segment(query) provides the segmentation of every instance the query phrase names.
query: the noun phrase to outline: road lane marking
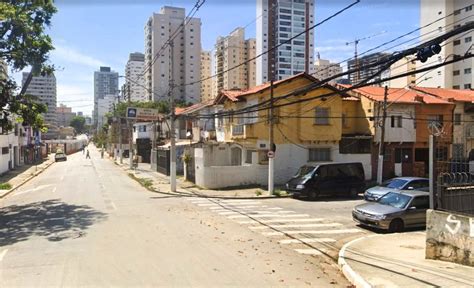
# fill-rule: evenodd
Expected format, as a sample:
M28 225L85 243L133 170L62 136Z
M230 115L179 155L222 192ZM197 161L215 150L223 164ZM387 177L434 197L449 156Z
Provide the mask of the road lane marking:
M336 229L334 230L300 230L302 231L294 230L290 231L272 232L266 232L262 233L263 235L268 236L281 236L287 234L287 235L304 234L341 234L354 233L358 233L362 231L358 229Z
M3 250L0 254L0 263L2 261L8 250L9 249L7 249Z
M52 192L55 193L57 189L57 187L54 187Z
M296 244L307 243L305 244L317 243L336 242L336 240L331 238L301 238L297 239L288 239L280 240L279 243L282 244Z
M255 230L262 230L272 228L306 228L313 227L311 228L322 227L331 227L342 226L342 224L338 223L316 223L312 224L293 224L277 225L273 225L263 226L265 225L257 226L249 226L250 229Z
M38 191L48 187L53 186L52 184L47 184L45 185L41 185L37 187L30 189L18 192L12 195L16 196L31 192Z
M295 249L293 250L301 254L310 255L321 255L323 254L321 253L325 251L322 251L315 249Z
M267 209L271 210L281 210L284 208L277 207L274 207L270 208Z
M264 220L254 221L256 220L246 221L241 221L237 223L242 224L249 224L266 223L264 224L272 223L276 223L295 222L317 222L326 220L323 218L306 218L304 219L280 219Z
M291 214L287 215L285 214L281 215L277 214L258 214L256 215L244 215L228 216L229 219L246 218L252 217L253 218L259 218L282 217L287 218L294 217L307 217L310 215L306 214Z

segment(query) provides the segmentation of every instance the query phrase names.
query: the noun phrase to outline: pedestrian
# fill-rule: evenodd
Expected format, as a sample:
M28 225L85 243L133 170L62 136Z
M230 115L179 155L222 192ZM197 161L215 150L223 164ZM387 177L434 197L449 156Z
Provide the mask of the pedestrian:
M104 158L104 147L102 147L101 150L101 158Z
M90 159L91 158L89 152L89 150L87 150L86 155L86 159Z

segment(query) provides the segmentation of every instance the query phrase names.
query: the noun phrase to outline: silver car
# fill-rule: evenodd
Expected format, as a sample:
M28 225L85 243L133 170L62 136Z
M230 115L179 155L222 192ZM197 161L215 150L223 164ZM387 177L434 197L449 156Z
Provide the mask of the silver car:
M352 214L354 221L366 226L387 230L391 232L399 232L408 227L424 227L426 224L426 211L429 207L429 196L426 192L420 191L393 191L387 193L376 202L371 202L359 205L353 208Z
M429 192L429 179L425 178L415 177L397 177L388 180L379 185L366 190L364 194L364 199L368 201L377 201L380 197L384 195L390 191L397 190L415 190Z

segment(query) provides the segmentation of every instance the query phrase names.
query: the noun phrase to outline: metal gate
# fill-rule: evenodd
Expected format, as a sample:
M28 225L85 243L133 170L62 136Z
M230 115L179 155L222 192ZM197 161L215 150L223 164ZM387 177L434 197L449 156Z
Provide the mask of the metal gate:
M438 174L436 199L436 209L443 210L450 212L457 212L467 214L474 215L474 174L467 172L446 172Z
M151 163L152 169L157 171L168 176L170 175L170 150L168 149L157 149L151 151Z

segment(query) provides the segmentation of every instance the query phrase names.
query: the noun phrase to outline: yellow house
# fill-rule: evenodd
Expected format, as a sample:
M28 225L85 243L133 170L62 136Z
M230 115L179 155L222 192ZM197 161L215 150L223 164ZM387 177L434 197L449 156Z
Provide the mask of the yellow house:
M366 171L366 177L370 178L370 151L357 151L353 153L345 148L349 144L358 148L353 138L367 135L368 124L357 117L357 113L363 113L358 99L351 98L332 86L326 85L316 88L311 88L318 80L304 72L289 78L274 82L273 88L274 106L274 142L276 146L275 161L275 183L282 184L289 180L302 165L320 162L362 162ZM217 120L216 131L221 133L221 147L204 152L202 157L216 159L222 164L214 171L210 177L221 179L229 177L235 179L236 175L247 175L236 183L216 184L212 187L236 186L246 184L266 184L270 129L269 118L270 82L247 90L231 90L221 91L213 104L220 105L227 114ZM213 161L205 160L201 166L213 167ZM345 144L343 153L339 152L341 142ZM226 159L224 151L228 151L228 163L221 159ZM219 157L210 156L205 153L220 155ZM249 107L258 107L256 109L242 110ZM245 182L246 177L254 179ZM229 168L223 166L234 166Z

